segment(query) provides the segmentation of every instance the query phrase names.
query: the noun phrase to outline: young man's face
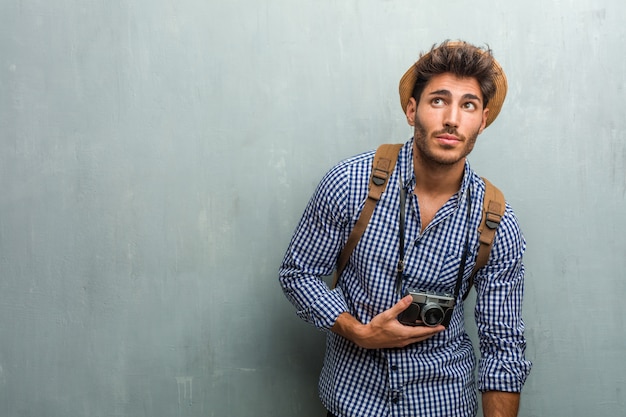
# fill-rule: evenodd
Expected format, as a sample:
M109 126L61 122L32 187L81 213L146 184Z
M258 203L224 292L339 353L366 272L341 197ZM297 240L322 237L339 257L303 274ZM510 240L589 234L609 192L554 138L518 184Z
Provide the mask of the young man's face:
M437 165L454 165L460 162L464 163L464 159L472 150L477 137L485 128L488 110L484 108L483 96L476 78L460 78L450 73L435 75L426 85L422 92L418 103L411 97L406 112L408 123L415 128L414 141L416 150L425 162L433 163Z

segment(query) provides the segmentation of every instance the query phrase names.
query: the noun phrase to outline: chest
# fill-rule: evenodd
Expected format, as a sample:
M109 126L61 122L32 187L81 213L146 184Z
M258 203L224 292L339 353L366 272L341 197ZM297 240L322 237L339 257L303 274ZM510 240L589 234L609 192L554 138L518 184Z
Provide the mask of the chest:
M418 216L420 225L420 230L422 233L435 218L436 215L452 197L452 195L446 195L432 196L424 195L418 196L414 194L412 197L418 201L414 206Z

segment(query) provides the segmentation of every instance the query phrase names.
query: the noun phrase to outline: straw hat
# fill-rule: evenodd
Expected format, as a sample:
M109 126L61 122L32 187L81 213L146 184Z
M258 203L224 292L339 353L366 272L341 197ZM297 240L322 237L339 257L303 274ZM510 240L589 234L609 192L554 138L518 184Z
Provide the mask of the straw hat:
M504 102L507 91L507 80L504 71L494 57L493 62L494 82L496 89L494 95L489 101L487 105L489 112L486 124L487 127L493 122L499 113ZM401 79L399 85L400 100L403 111L406 113L406 108L409 100L412 96L417 77L415 66L418 62L428 58L431 52L425 54L413 65L408 69ZM446 46L451 47L462 44L461 42L449 42ZM484 51L478 50L484 53Z

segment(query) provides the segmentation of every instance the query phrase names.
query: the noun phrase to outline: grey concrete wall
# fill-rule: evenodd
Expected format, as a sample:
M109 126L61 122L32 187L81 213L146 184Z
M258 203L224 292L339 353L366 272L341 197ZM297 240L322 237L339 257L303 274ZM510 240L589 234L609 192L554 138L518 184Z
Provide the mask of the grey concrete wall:
M321 416L316 387L323 351L323 335L298 320L277 285L277 268L297 220L321 175L338 160L385 142L404 142L411 134L400 110L397 94L398 79L421 51L448 37L489 44L509 76L509 95L499 119L484 133L470 159L475 169L501 187L517 212L528 240L526 316L530 358L536 363L523 395L521 417L626 416L626 338L623 300L626 293L626 166L625 77L626 4L609 0L529 1L521 2L465 1L174 0L3 0L0 7L0 416Z

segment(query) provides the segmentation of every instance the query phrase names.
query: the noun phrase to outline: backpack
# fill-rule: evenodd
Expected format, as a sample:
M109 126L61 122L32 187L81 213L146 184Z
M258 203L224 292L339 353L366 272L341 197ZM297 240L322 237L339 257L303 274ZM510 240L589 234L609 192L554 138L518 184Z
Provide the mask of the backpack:
M353 251L368 225L375 207L382 195L395 168L399 152L404 144L384 144L379 146L375 154L372 167L372 173L370 177L368 197L356 223L339 255L333 281L332 288L336 287L340 276L346 266ZM467 291L462 298L465 299L473 285L474 278L478 271L487 264L497 228L505 211L506 205L503 193L483 176L486 188L483 202L481 222L478 227L479 239L479 248L475 265L470 276L470 284Z

